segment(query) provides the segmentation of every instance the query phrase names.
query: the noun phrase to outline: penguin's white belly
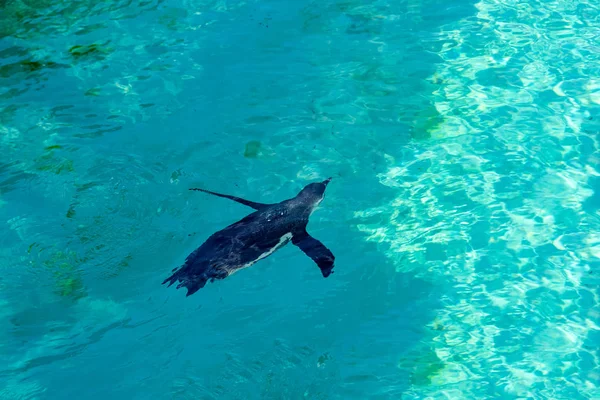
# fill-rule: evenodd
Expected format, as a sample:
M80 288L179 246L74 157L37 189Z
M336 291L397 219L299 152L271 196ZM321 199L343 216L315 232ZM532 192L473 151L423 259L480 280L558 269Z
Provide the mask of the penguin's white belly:
M282 247L290 241L292 237L292 233L290 232L282 236L277 244L270 249L263 253L257 258L253 260L230 272L229 275L231 275L236 272L240 270L251 266L262 259L266 258L277 250Z

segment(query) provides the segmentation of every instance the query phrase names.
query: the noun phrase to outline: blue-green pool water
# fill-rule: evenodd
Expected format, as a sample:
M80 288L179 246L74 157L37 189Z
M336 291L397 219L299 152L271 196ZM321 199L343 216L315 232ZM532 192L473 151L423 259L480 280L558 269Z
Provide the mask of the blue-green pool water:
M54 2L49 0L4 0L0 6L0 399L23 399L597 399L600 394L600 5L590 0L357 1L179 0ZM307 183L334 177L307 228L336 254L336 273L324 280L312 261L290 244L259 263L186 298L184 292L160 284L209 235L249 213L243 206L186 189L196 186L268 203L292 197Z

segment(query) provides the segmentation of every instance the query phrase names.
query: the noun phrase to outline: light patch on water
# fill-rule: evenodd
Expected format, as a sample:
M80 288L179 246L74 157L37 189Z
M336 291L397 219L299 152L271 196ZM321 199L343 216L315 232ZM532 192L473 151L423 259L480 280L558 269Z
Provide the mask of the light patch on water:
M598 55L594 38L600 28L600 22L583 17L582 10L598 10L595 4L585 1L520 2L509 0L483 0L477 3L477 20L469 19L444 28L441 35L447 42L438 54L444 60L430 80L439 86L431 95L443 120L431 133L431 141L410 145L410 160L392 166L380 176L380 183L398 190L398 197L389 204L391 220L385 229L367 221L359 226L370 241L386 243L398 270L429 280L446 292L428 343L445 367L427 384L413 384L404 398L458 399L508 395L531 398L600 398L598 355L593 355L585 368L579 366L589 349L590 332L598 329L593 316L599 316L600 302L593 288L590 262L600 262L599 212L585 210L593 193L589 178L597 176L597 155L600 150L597 136L583 125L595 113L586 108L599 104ZM413 168L428 159L431 163L423 172ZM582 152L584 143L593 144L593 151ZM364 218L369 211L355 214Z

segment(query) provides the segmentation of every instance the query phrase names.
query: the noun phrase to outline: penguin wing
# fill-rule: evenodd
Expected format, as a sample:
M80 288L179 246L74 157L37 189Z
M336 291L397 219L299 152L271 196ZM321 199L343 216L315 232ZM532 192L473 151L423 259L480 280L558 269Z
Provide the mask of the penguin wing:
M321 270L323 277L328 277L333 271L335 257L331 251L318 240L309 235L305 230L293 234L292 243L299 248L316 263Z
M243 199L239 197L223 194L218 193L199 188L191 188L188 190L195 191L199 191L214 195L220 197L229 199L250 207L256 210L259 210L266 207L271 206L268 204L258 203Z

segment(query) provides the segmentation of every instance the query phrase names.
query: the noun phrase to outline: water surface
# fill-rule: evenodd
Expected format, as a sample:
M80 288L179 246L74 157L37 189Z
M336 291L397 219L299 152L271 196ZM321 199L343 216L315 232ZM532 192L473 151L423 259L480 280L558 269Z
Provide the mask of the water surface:
M599 55L600 7L591 1L371 1L124 1L57 3L44 0L0 2L0 351L0 398L13 399L111 398L118 399L472 399L495 398L600 399L600 235ZM186 189L198 186L267 203L292 197L307 183L334 177L307 228L336 254L336 273L325 280L310 259L290 245L253 267L208 286L191 297L160 284L207 236L247 214L243 206Z

